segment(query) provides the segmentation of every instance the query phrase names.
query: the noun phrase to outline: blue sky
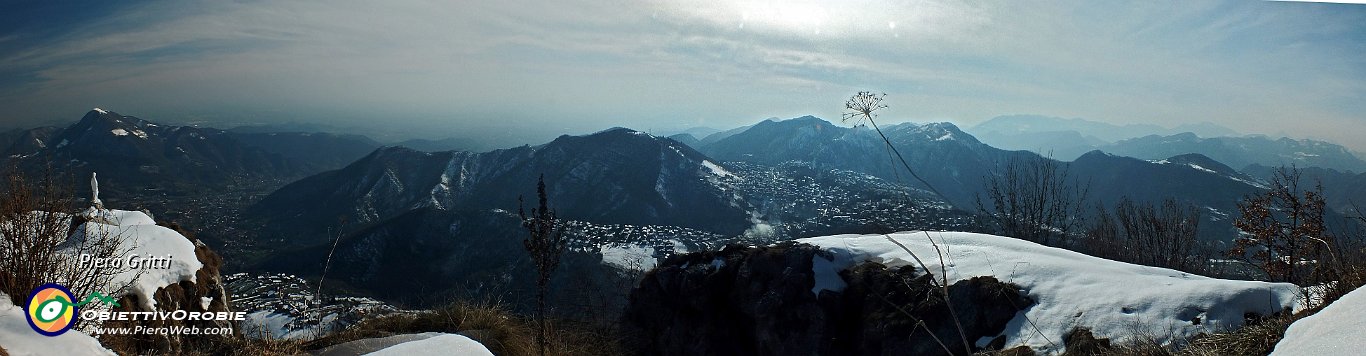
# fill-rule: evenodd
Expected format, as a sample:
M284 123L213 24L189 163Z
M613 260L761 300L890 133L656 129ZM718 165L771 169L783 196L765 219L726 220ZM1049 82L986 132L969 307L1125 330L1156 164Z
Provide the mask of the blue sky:
M524 126L579 133L615 126L661 131L697 126L732 127L767 118L812 114L836 121L845 98L861 89L888 93L887 121L950 121L968 125L1002 114L1034 114L1170 126L1204 120L1250 132L1321 138L1366 151L1366 20L1366 5L1239 1L726 1L704 0L672 1L243 1L30 2L0 6L0 116L10 126L69 121L96 106L157 121L220 125L297 121L413 129L432 139L449 132Z

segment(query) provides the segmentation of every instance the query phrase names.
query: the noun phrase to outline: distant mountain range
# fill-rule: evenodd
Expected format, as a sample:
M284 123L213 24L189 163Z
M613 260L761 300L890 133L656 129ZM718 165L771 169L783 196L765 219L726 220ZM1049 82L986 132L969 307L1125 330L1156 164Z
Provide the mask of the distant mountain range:
M1039 159L1033 152L997 150L948 123L888 125L883 130L917 172L950 197L948 202L922 189L897 168L880 137L871 128L838 126L812 116L785 120L766 120L706 143L694 142L700 151L675 140L619 128L582 136L563 136L549 143L476 153L459 151L423 152L401 147L383 147L342 169L326 172L286 185L248 210L253 224L291 248L258 264L253 268L309 275L316 273L316 261L331 250L328 231L340 228L339 217L348 221L337 246L336 270L346 285L389 300L413 297L399 287L419 283L433 290L491 288L486 281L501 281L503 288L525 288L530 275L525 261L494 257L521 253L518 244L526 236L515 221L517 196L533 196L536 177L544 172L552 206L573 224L570 270L585 272L602 267L612 249L643 250L646 255L719 246L732 241L773 241L828 234L917 230L965 230L975 228L974 203L986 176L995 173L1010 159ZM1206 219L1200 230L1210 240L1234 236L1230 216L1243 196L1260 191L1260 180L1202 155L1192 154L1147 161L1095 151L1065 165L1080 182L1090 183L1092 202L1114 203L1122 197L1150 203L1172 196L1200 207Z
M1206 208L1207 217L1213 219L1233 211L1239 199L1260 189L1258 180L1202 155L1175 155L1164 160L1141 160L1094 151L1066 164L1074 178L1083 183L1090 182L1092 199L1111 204L1124 197L1140 201L1156 202L1168 196ZM769 165L792 161L810 162L817 167L861 172L918 187L886 148L880 137L870 128L837 126L813 116L781 121L768 120L710 144L698 143L702 152L721 161L749 162ZM1011 159L1039 159L1037 154L1025 151L1006 151L987 145L949 123L933 123L921 125L907 123L884 127L884 132L915 171L961 209L974 210L977 195L983 191L986 177L997 172ZM1229 219L1205 226L1209 236L1225 235L1231 227Z
M385 147L342 169L319 174L285 186L253 206L247 214L277 238L305 245L316 242L346 219L350 231L378 225L412 211L429 208L446 211L515 210L518 196L532 196L538 174L545 174L551 203L565 218L597 224L677 226L730 237L758 234L759 238L791 238L833 233L862 232L912 228L965 229L971 222L971 215L924 191L909 190L891 180L841 168L797 160L758 165L747 162L719 163L677 141L620 128L583 136L563 136L547 144L475 153L459 151L423 152L400 147ZM755 125L761 133L767 125L804 123L803 119ZM810 123L831 126L806 119Z
M92 172L99 173L108 194L116 195L144 189L169 190L192 190L260 180L291 179L340 166L372 150L374 143L362 137L321 134L247 134L200 127L163 125L101 109L88 111L78 122L64 128L50 127L11 131L0 136L0 149L25 169L38 171L49 165L58 172L84 179Z
M417 139L407 140L393 144L392 146L398 146L405 147L420 151L429 152L454 151L472 151L476 145L468 140L453 138L445 138L437 140Z
M1357 172L1366 171L1366 162L1343 146L1317 140L1281 138L1275 139L1262 135L1241 136L1233 130L1210 123L1185 124L1174 128L1165 128L1154 125L1115 125L1081 119L1067 119L1037 116L1017 115L993 118L968 130L990 145L1006 149L1026 150L1049 154L1055 159L1072 160L1089 151L1098 150L1131 157L1154 160L1191 153L1202 154L1240 170L1254 164L1267 166L1294 165L1305 167L1318 167Z
M563 136L547 144L475 153L456 151L430 153L399 147L382 148L343 169L330 171L287 185L252 207L250 215L279 223L271 226L302 226L316 230L335 225L338 217L346 217L353 225L380 222L418 208L431 207L446 210L516 209L519 196L534 197L537 177L543 174L555 207L564 218L597 222L674 225L736 235L751 226L749 208L736 198L725 180L732 174L684 144L619 127L585 136Z
M1154 159L1188 153L1200 153L1241 170L1251 165L1317 167L1356 172L1366 172L1366 163L1342 146L1326 142L1310 140L1298 140L1287 138L1274 139L1264 136L1224 137L1203 138L1191 133L1183 133L1169 136L1151 135L1117 142L1104 148L1107 152L1139 158Z
M1028 138L1036 134L1047 134L1056 135L1062 132L1074 132L1078 136L1094 142L1111 143L1126 139L1150 135L1169 135L1186 132L1191 132L1204 137L1238 136L1237 132L1229 128L1206 122L1183 124L1173 128L1169 128L1150 124L1139 124L1117 125L1078 118L1064 118L1033 115L1008 115L993 118L978 124L967 130L985 141L1002 148L1014 149L1037 150L1037 147L1010 147L1016 144L1033 143L1047 143L1047 141L1035 141Z
M789 161L811 162L819 168L848 170L865 173L924 189L928 189L910 177L892 156L877 133L866 127L843 127L815 117L807 116L783 121L765 120L742 131L711 142L700 142L700 149L709 156L724 161L739 161L773 165ZM941 192L957 207L970 207L985 175L1010 157L1027 154L996 149L981 143L948 122L922 125L904 124L887 126L883 130L919 175Z
M1330 208L1347 216L1361 216L1366 217L1366 173L1345 172L1332 169L1313 167L1299 167L1302 178L1302 187L1311 189L1316 184L1322 184L1326 203ZM1264 181L1271 180L1275 171L1278 167L1265 166L1254 164L1245 169L1247 173Z
M1195 205L1206 220L1200 227L1204 237L1219 240L1227 240L1236 233L1232 226L1232 219L1237 213L1237 203L1245 197L1259 192L1264 189L1260 182L1202 155L1190 154L1152 161L1114 155L1098 151L1092 151L1069 163L1068 167L1080 180L1089 184L1090 193L1093 199L1111 205L1126 197L1138 202L1158 203L1167 198L1174 198L1179 201Z

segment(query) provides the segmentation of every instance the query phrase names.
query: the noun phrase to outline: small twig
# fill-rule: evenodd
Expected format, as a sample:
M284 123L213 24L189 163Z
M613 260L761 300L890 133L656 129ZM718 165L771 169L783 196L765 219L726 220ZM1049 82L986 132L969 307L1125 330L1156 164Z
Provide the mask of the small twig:
M948 288L948 282L946 266L944 262L943 254L938 245L930 236L927 232L922 231L935 249L940 261L941 277L944 282L940 284L940 288L943 294L946 306L954 323L959 333L966 350L972 350L967 337L955 310L950 300L950 294Z
M317 307L312 307L313 311L317 311L319 313L316 325L316 337L321 337L323 333L323 318L321 310L323 301L322 294L323 284L336 248L342 236L347 220L343 218L339 220L339 225L335 235L333 244L326 258L314 298L316 299ZM308 310L303 314L308 316Z
M916 324L927 332L933 340L943 348L947 354L952 355L955 353L936 335L930 330L928 328L925 322L921 319L917 318L911 313L895 303L892 302L882 295L874 293L876 295L884 302L896 309L900 312L913 320ZM968 349L969 352L972 349Z

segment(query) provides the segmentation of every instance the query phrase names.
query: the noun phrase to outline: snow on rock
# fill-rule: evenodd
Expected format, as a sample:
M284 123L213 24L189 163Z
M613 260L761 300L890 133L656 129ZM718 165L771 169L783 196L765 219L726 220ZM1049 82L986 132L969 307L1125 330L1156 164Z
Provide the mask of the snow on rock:
M282 340L308 340L327 335L334 331L337 315L329 314L322 317L321 325L297 325L301 322L294 316L284 313L269 311L258 311L247 314L247 319L240 324L244 335L252 338Z
M1218 174L1219 173L1215 171L1196 164L1191 163L1187 165L1194 169L1210 173Z
M108 114L108 111L105 110L97 107L92 110L100 114Z
M621 246L604 246L600 248L604 263L626 270L634 270L647 271L652 269L657 265L658 261L654 256L655 250L650 247L631 244Z
M12 304L10 297L0 292L0 347L13 356L66 355L114 355L115 353L105 348L94 338L81 332L71 331L55 337L45 336L37 333L29 326L23 309Z
M155 221L145 213L134 211L110 210L102 210L93 208L89 208L83 214L92 220L97 221L109 225L127 226L138 225L156 225Z
M169 259L168 268L125 269L111 280L110 286L131 286L127 293L132 293L145 303L146 310L155 310L155 301L152 295L157 289L184 281L195 281L195 274L203 265L196 256L193 242L171 229L156 225L154 220L145 213L132 211L92 209L84 213L90 220L79 227L63 248L74 249L81 245L87 238L113 238L121 240L121 256L138 255L142 260Z
M1361 337L1366 334L1366 288L1359 288L1330 304L1315 314L1295 322L1286 331L1284 337L1276 346L1271 355L1339 355L1358 354L1366 348L1366 338Z
M129 135L129 132L121 128L116 128L109 131L116 136L125 136Z
M492 352L478 342L465 336L457 334L438 334L420 340L405 342L376 351L366 355L386 356L384 355L403 356L448 355L481 356L485 355L492 356Z
M739 178L732 173L726 170L722 167L712 162L707 160L703 160L701 164L708 169L710 173L717 176L724 177Z
M1120 342L1137 327L1153 330L1159 341L1166 342L1200 333L1231 329L1242 325L1245 313L1267 314L1299 307L1297 289L1293 284L1214 279L1173 270L1112 261L1012 238L981 234L954 232L909 232L889 235L913 252L938 279L943 267L950 283L978 276L990 276L1020 286L1024 295L1037 302L1017 315L1005 328L1007 348L1024 345L1044 353L1061 353L1063 336L1077 326L1088 328L1098 337ZM822 289L839 290L844 286L836 273L866 260L894 267L918 264L912 256L882 235L836 235L798 240L831 251L833 258L814 257L813 272L817 278L814 293ZM943 253L942 263L934 245Z

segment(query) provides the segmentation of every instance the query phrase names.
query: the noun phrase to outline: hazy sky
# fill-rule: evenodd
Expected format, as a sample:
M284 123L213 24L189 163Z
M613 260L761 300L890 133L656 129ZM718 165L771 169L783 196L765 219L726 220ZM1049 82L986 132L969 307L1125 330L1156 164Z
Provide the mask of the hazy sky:
M72 120L96 106L163 122L206 122L222 126L251 122L319 121L341 125L374 124L422 128L428 137L510 123L579 133L618 125L659 132L694 126L733 127L766 118L814 114L837 122L843 100L857 90L883 91L890 97L884 121L952 121L968 125L1002 114L1034 114L1170 126L1205 120L1245 131L1328 139L1366 151L1366 5L1231 1L705 1L356 1L235 1L215 0L69 3L30 0L0 7L0 126Z

